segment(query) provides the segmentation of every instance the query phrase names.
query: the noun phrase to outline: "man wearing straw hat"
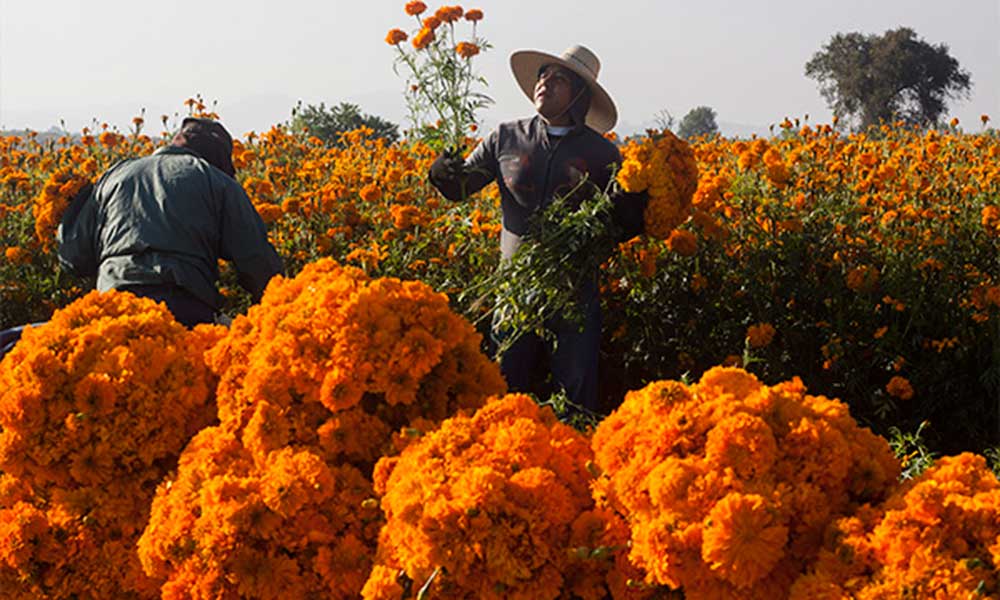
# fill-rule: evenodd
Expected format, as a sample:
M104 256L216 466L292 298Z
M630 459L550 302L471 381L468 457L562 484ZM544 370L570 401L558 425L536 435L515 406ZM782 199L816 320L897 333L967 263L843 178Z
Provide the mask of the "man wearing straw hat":
M429 180L446 198L459 201L496 179L500 190L502 210L501 253L503 261L511 258L523 240L532 214L572 191L575 203L606 188L621 157L617 147L602 135L613 128L617 119L617 107L597 79L601 65L596 55L584 46L575 45L558 56L529 49L513 53L510 61L515 80L534 105L536 116L502 123L464 160L452 152L446 151L431 166ZM601 318L596 276L578 291L585 318L582 330L576 324L554 323L547 325L558 341L553 352L538 335L525 334L501 358L501 369L511 391L539 393L540 389L533 380L533 370L548 355L554 381L565 390L571 403L598 413L598 361L600 342ZM614 196L614 217L627 239L642 232L645 197Z

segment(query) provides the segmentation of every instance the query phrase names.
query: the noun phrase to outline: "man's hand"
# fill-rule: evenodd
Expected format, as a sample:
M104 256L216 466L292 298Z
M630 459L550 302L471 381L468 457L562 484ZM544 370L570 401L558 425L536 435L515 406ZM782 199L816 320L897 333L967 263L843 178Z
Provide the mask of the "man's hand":
M449 182L454 181L463 175L464 164L465 162L458 150L453 148L448 148L443 151L430 167L430 175L432 179L441 182Z

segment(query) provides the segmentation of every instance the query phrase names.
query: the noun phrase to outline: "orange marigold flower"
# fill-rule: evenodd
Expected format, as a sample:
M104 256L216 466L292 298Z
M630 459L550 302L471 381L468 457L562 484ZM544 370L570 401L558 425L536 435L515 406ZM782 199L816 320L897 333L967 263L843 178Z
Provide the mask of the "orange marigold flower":
M914 391L912 386L906 378L897 375L892 377L886 386L886 391L891 395L902 400L910 400L914 395Z
M469 21L476 22L482 20L484 15L482 10L478 9L470 9L465 13L464 18Z
M692 256L696 254L698 249L697 237L691 232L686 230L674 229L670 234L666 242L669 248L673 251L682 256Z
M869 265L864 265L852 269L845 275L846 284L848 288L854 291L867 293L872 291L877 287L879 279L879 272L877 268Z
M461 18L462 18L464 11L461 6L442 6L436 11L434 16L438 18L442 22L451 23Z
M427 7L425 3L421 1L417 0L409 1L405 6L405 11L408 15L412 16L416 16L421 14L425 11Z
M784 546L788 539L788 528L775 520L775 512L760 495L732 492L715 505L708 515L708 524L703 535L702 556L711 569L719 573L722 578L739 588L746 588L766 575L784 554Z
M408 36L405 32L397 28L392 28L388 33L385 40L389 45L396 45L407 40Z
M985 205L981 211L981 223L984 228L1000 234L1000 206L994 205Z
M467 59L477 55L480 51L480 49L476 44L468 42L459 42L455 48L456 53L462 57Z
M7 261L13 264L26 264L30 262L32 257L31 253L19 246L6 247L4 254Z
M424 27L415 35L412 41L413 47L419 50L427 47L435 40L435 35L432 28Z
M746 333L747 343L754 348L763 348L771 343L776 332L774 326L769 323L761 323L749 326Z
M359 192L361 199L367 202L376 202L382 198L382 193L379 187L374 182L363 187Z
M426 18L422 21L422 26L424 29L435 30L440 26L442 22L440 17L436 15L431 16Z

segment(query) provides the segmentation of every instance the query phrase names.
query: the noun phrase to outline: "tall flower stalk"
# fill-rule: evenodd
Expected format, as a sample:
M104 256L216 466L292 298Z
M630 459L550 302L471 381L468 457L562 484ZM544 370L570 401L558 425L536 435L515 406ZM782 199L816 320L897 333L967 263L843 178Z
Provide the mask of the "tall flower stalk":
M494 102L481 89L487 86L486 80L474 71L473 58L491 47L487 41L478 35L477 26L484 13L476 8L464 12L461 6L441 6L434 14L421 18L428 9L423 2L413 1L406 3L405 11L416 20L417 27L411 36L399 28L390 29L385 41L396 48L397 54L393 70L399 75L401 65L405 70L407 85L405 94L411 127L409 138L420 139L438 148L464 149L468 141L468 134L477 130L476 113ZM460 19L472 24L471 36L466 40L459 39L456 30ZM412 50L402 43L411 40Z

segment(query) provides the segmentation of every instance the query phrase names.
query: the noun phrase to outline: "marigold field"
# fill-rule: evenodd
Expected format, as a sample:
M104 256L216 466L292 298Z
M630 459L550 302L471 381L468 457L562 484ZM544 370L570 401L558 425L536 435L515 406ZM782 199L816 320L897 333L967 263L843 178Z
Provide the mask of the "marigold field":
M922 130L894 124L855 134L787 120L768 139L691 141L690 190L658 169L682 144L665 131L622 140L621 186L676 200L646 216L656 232L624 243L604 265L601 397L609 416L587 429L569 427L544 399L507 393L489 347L486 313L494 300L464 293L493 274L498 262L499 205L493 186L465 204L445 201L426 181L436 151L418 141L388 144L358 129L333 146L282 125L236 141L233 163L287 268L254 307L222 264L230 325L184 329L161 305L123 293L91 293L92 284L59 271L54 232L70 197L120 159L152 152L162 141L101 126L76 138L0 137L0 329L40 321L0 363L0 598L584 598L860 598L1000 598L1000 485L994 472L1000 440L1000 134L984 127Z

